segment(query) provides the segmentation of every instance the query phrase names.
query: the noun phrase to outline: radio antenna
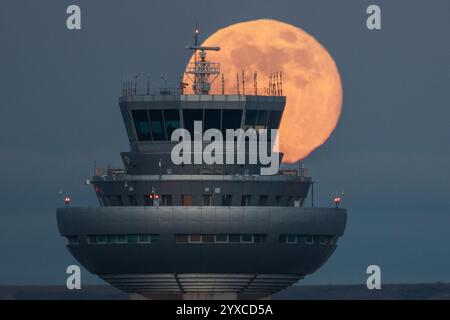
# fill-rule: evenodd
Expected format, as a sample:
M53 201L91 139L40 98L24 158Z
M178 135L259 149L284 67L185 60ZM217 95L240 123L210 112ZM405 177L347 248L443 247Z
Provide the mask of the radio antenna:
M243 95L245 95L245 72L243 68L242 73L242 87Z
M236 75L237 89L237 95L240 95L240 92L239 81L240 83L239 78L239 74L237 71Z
M193 82L193 90L195 94L202 95L208 95L211 88L211 84L220 74L220 64L215 62L210 62L206 60L206 51L220 51L220 47L200 46L198 43L199 35L199 31L197 25L194 32L194 45L186 46L186 49L193 50L194 52L194 62L188 64L186 68L185 73L189 79ZM197 51L200 51L199 56L201 60L197 60ZM193 79L189 76L193 75Z

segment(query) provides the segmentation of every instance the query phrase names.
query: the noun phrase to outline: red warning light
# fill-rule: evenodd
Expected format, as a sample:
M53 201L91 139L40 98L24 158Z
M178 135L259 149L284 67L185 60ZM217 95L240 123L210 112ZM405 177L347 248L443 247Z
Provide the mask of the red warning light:
M153 194L150 194L149 197L149 199L153 199Z
M64 199L65 205L68 206L70 205L71 199L70 197L66 196Z
M341 201L341 198L340 197L336 197L335 196L334 201L336 208L338 208Z
M156 194L155 196L155 200L158 200L159 199L159 195Z

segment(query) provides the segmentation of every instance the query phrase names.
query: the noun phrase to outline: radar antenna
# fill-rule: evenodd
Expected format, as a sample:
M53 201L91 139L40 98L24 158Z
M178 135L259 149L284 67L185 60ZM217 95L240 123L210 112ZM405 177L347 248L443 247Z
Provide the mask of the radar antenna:
M211 84L220 74L220 63L206 61L206 51L220 51L220 47L200 46L198 44L199 31L196 26L194 34L194 45L186 46L186 49L193 50L194 52L194 62L188 64L185 71L186 76L193 82L193 90L195 94L202 95L208 95L211 88ZM201 60L197 60L197 51L200 51L199 56ZM195 77L192 80L191 76Z

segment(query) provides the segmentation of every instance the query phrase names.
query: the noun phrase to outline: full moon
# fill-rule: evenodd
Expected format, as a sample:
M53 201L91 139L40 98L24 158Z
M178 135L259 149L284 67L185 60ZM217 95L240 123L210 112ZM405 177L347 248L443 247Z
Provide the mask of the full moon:
M337 67L333 59L326 49L313 37L301 29L290 24L268 19L263 19L239 23L220 29L204 41L201 45L208 46L221 46L220 52L208 51L207 56L208 61L220 63L221 72L224 76L225 84L225 94L231 94L236 93L237 81L236 76L237 72L242 81L242 70L245 70L245 86L246 94L254 94L253 74L257 71L258 94L264 94L264 89L267 85L270 74L277 72L282 72L282 82L283 93L286 97L286 104L280 126L279 136L280 140L279 149L284 154L283 162L292 163L304 158L327 140L336 126L341 112L342 104L342 85ZM222 86L220 76L212 85L211 93L220 93ZM195 59L192 55L190 62ZM242 95L242 83L240 91Z

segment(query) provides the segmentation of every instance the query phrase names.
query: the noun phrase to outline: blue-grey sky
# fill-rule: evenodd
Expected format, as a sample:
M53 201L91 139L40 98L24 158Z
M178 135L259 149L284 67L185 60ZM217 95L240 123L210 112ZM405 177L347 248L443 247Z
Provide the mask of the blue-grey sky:
M290 23L307 31L326 47L334 58L341 73L344 92L343 110L339 124L330 139L304 161L317 183L315 202L327 207L336 191L345 190L344 206L348 208L348 226L333 257L316 273L306 279L304 283L365 283L365 269L370 263L381 266L383 282L421 282L450 281L450 252L448 231L450 227L450 93L450 43L447 38L450 27L450 1L326 1L322 0L238 1L136 1L101 0L93 1L39 1L7 0L0 4L0 166L2 181L0 185L0 284L65 284L65 266L76 262L66 250L56 228L55 208L63 203L57 191L63 189L71 194L74 205L98 205L92 189L82 183L92 174L94 159L100 164L120 164L119 152L129 149L117 102L122 81L136 74L166 75L169 82L176 83L190 54L182 48L191 41L193 24L198 20L205 38L216 30L232 23L260 18L271 18ZM82 11L82 31L67 31L65 8L70 4L79 4ZM366 27L366 6L379 3L382 10L382 31L369 31ZM84 283L99 283L96 277L83 272Z

